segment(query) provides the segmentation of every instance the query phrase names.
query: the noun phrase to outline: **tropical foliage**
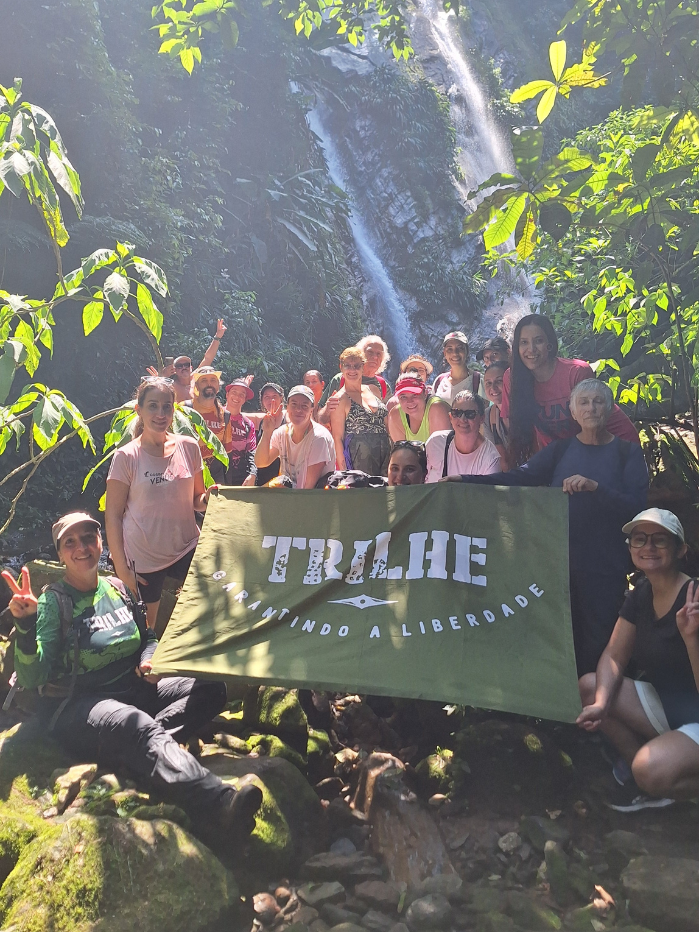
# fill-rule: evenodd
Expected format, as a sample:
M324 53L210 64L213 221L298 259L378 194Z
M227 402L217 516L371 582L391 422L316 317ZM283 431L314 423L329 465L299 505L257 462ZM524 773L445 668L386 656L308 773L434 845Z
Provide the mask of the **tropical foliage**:
M513 237L516 252L510 259L526 265L543 294L545 308L572 334L571 345L589 342L589 329L600 335L598 371L610 370L610 382L622 400L653 404L672 397L691 408L695 435L699 439L697 336L699 332L699 293L695 285L699 255L699 172L699 48L696 43L699 15L697 4L670 0L578 0L562 22L561 32L582 22L584 43L581 61L566 68L566 40L552 42L549 56L554 79L532 81L512 93L516 103L538 98L537 119L543 123L560 98L568 98L574 89L602 86L608 80L620 81L623 109L597 127L587 130L549 159L543 160L544 136L541 126L520 127L512 132L515 173L490 177L473 196L483 197L464 229L483 229L486 247L493 251ZM593 69L598 58L609 64L603 75Z

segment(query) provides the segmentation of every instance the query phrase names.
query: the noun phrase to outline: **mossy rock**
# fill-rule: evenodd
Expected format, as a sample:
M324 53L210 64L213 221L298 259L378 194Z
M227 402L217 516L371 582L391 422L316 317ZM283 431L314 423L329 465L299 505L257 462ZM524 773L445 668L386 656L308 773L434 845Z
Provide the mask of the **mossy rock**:
M300 702L297 689L285 689L281 687L251 687L247 692L243 701L243 721L247 727L266 733L275 734L301 753L305 755L308 738L308 721Z
M446 749L442 749L420 761L415 768L415 772L422 790L429 795L436 793L448 793L452 785L452 769L453 751Z
M57 769L69 767L73 762L65 751L47 733L45 728L36 718L22 723L0 734L0 813L12 813L28 818L35 817L40 814L41 806L37 799L44 792L53 790L52 776Z
M37 818L29 821L18 816L4 813L0 808L0 885L6 879L17 863L23 849L41 833L45 830L45 826Z
M283 872L303 862L319 851L324 850L327 833L325 813L318 797L298 769L287 760L281 757L235 758L223 752L206 756L201 762L226 782L238 786L253 782L263 791L263 803L257 815L255 831L251 837L249 850L251 862L265 869L266 873Z
M291 763L305 775L307 763L305 758L275 735L265 734L254 734L247 739L246 746L249 751L258 753L260 755L270 757L280 757L287 760Z
M120 820L79 815L64 824L50 826L43 835L25 847L16 866L0 890L0 922L16 932L129 932L136 928L141 932L197 932L227 912L238 900L238 891L232 876L204 845L173 823L165 821Z
M307 747L306 752L309 759L313 756L323 756L331 751L331 746L330 739L326 731L318 729L309 728L308 732Z
M326 731L317 729L309 728L306 752L308 762L307 773L310 784L315 785L322 780L333 776L336 762L331 747L330 739Z

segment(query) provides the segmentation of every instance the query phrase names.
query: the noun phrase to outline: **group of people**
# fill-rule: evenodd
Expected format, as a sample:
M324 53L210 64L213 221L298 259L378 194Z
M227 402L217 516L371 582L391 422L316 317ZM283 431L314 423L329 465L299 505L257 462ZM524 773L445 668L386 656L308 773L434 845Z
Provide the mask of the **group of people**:
M372 333L339 354L339 372L326 384L320 371L310 370L289 391L270 381L260 387L258 412L241 410L255 398L249 374L223 385L213 364L224 321L200 365L193 371L191 358L182 356L144 377L136 392L134 437L115 451L107 480L105 525L115 577L107 581L96 576L102 541L99 523L87 514L69 514L53 525L54 544L66 568L64 583L35 598L25 569L19 582L4 574L14 594L9 607L17 627L16 668L20 686L40 689L58 735L73 746L113 755L155 784L168 799L205 812L210 822L229 826L236 839L251 830L260 798L252 786L236 795L181 748L181 741L226 703L223 686L181 678L156 681L149 668L164 577L185 578L201 531L196 513L206 510L212 482L226 485L334 489L365 485L401 487L441 481L555 487L568 496L571 612L583 710L578 723L587 731L602 730L620 753L614 772L630 799L621 809L651 805L699 794L699 588L682 570L686 549L682 524L669 512L647 508L648 473L636 429L586 362L559 357L557 336L547 317L529 314L517 323L511 346L502 336L486 341L471 365L468 339L461 330L448 333L443 340L444 372L433 378L433 364L417 353L402 361L393 389L383 375L390 357L384 339ZM172 431L176 403L192 408L217 439L229 462L225 465L209 443ZM645 575L629 595L627 577L631 564Z

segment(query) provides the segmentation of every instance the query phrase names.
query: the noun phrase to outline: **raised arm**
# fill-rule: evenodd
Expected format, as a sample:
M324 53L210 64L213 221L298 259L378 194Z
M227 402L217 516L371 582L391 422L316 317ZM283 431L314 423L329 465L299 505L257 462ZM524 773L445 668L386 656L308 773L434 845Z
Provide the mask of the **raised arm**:
M255 456L255 463L258 468L263 468L272 464L279 456L279 451L276 447L271 445L271 438L273 433L281 424L283 416L283 410L280 404L277 409L264 416L262 420L262 433L256 447Z
M677 627L684 641L689 657L697 689L699 692L699 584L691 580L688 586L685 604L676 616Z
M213 366L213 361L218 351L221 339L222 339L227 329L224 323L223 319L218 319L216 333L207 350L198 368L205 366Z

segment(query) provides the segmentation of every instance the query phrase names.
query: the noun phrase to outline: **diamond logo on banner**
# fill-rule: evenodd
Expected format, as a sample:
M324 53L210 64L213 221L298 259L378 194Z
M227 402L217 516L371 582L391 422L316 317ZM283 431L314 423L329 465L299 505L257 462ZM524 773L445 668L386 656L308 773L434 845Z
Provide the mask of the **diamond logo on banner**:
M337 600L328 600L328 604L341 604L350 605L362 609L383 605L396 604L396 600L388 601L373 598L363 594L359 596L347 599Z

